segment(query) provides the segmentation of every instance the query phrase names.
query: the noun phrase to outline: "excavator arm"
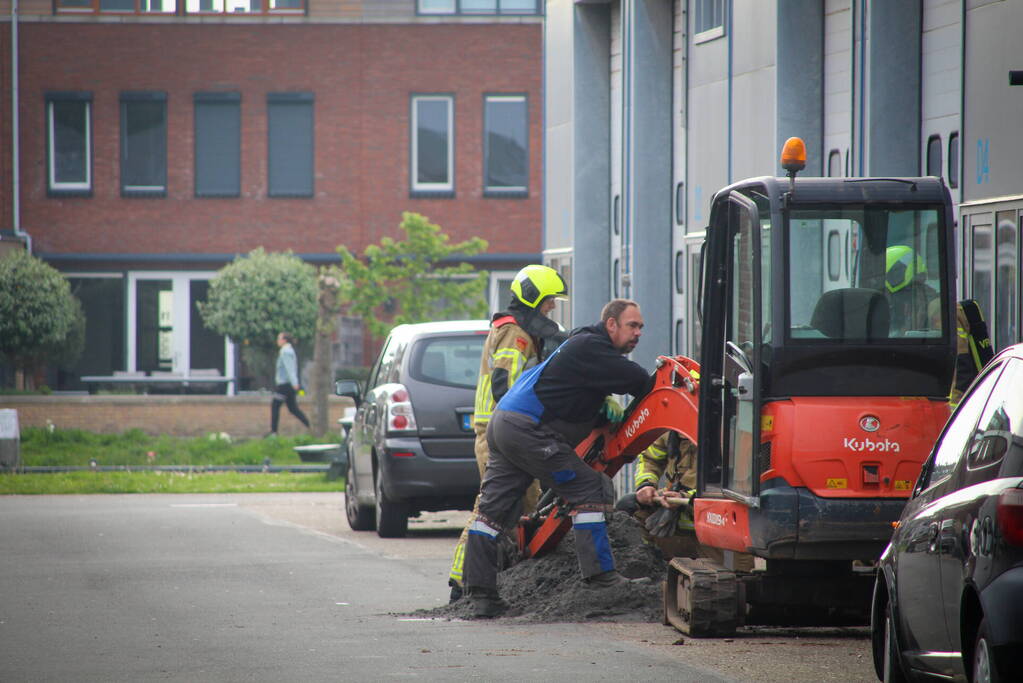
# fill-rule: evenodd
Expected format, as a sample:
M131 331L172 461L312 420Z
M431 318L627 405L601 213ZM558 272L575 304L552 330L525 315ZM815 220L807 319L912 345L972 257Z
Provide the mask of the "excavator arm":
M659 356L653 386L649 394L632 401L620 425L597 428L576 446L576 453L593 469L613 477L625 464L630 463L666 430L674 430L695 443L697 439L697 426L699 383L699 363L684 356ZM551 489L540 499L535 513L521 520L517 530L518 546L524 557L537 557L554 549L571 526L571 512Z

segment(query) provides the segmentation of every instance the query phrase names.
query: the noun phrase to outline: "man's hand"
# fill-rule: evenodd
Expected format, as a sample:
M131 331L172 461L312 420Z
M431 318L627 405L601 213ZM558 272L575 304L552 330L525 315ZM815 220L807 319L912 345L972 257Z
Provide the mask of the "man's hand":
M653 486L645 486L636 491L637 501L641 504L646 506L659 505L666 508L680 507L689 501L681 492L670 489L658 490Z
M611 424L616 425L620 424L624 418L624 410L620 404L612 397L608 395L605 399L601 409L601 413Z
M657 490L655 486L649 485L651 486L644 486L636 491L636 499L641 505L648 506L653 505L656 499Z

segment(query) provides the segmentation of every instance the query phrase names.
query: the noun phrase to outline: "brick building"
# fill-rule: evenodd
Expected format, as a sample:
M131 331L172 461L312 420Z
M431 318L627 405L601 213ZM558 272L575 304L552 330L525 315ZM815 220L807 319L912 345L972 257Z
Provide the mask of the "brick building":
M229 376L236 370L235 348L203 326L194 304L204 298L210 277L228 261L255 248L292 251L314 265L335 261L340 243L357 252L386 235L397 237L402 210L423 213L457 240L481 235L491 247L475 264L491 271L491 305L517 268L540 259L542 167L542 3L531 0L19 0L15 20L10 0L0 5L6 24L0 32L0 225L2 241L27 240L33 253L66 274L85 308L88 324L86 352L79 366L50 379L57 389L81 389L80 376L126 371L216 369ZM353 340L346 362L363 364L363 345Z

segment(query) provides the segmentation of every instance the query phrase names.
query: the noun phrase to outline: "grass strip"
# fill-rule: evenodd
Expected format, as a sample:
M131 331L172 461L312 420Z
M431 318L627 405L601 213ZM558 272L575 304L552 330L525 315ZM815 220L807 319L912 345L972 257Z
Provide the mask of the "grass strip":
M268 473L211 472L86 472L77 472L37 474L0 474L0 495L104 494L141 493L252 493L275 492L327 492L344 490L344 478L328 481L323 473L292 473L288 472Z

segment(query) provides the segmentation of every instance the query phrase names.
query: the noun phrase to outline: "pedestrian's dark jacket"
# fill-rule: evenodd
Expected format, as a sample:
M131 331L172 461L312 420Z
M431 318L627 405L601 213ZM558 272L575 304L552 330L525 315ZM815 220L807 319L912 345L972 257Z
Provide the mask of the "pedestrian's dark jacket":
M596 419L605 398L611 394L645 395L652 386L652 378L643 367L625 357L614 347L603 323L598 323L586 327L578 328L550 359L535 384L534 391L544 409L544 419L559 419L569 422L590 422Z

